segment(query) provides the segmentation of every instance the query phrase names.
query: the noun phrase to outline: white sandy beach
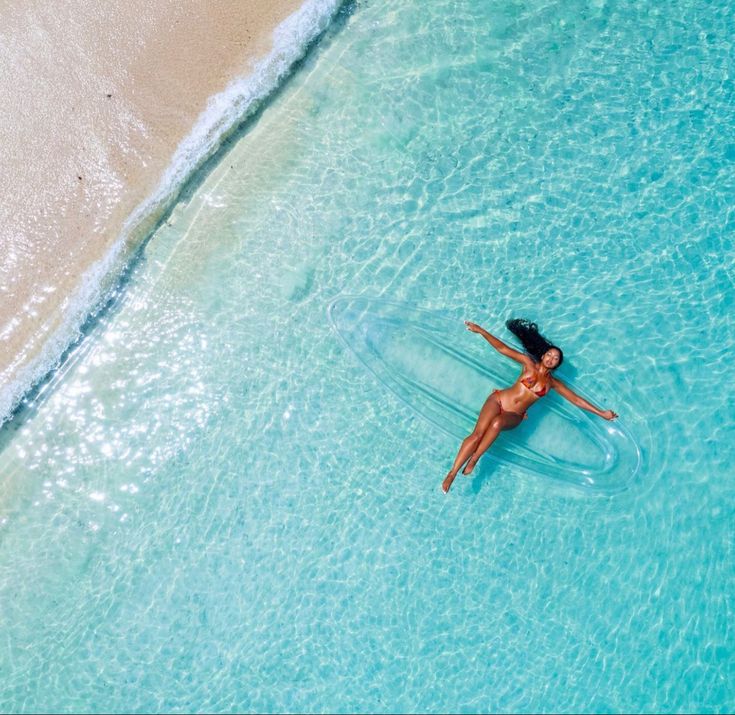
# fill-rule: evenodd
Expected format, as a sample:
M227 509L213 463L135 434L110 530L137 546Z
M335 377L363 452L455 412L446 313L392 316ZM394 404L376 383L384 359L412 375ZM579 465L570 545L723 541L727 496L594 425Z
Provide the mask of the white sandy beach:
M0 92L3 99L0 126L3 154L0 187L0 383L4 395L0 417L39 374L41 351L61 353L65 337L58 335L74 300L81 304L92 267L98 266L118 240L127 218L157 187L176 150L207 105L207 99L225 89L232 79L249 73L257 59L269 54L274 28L299 7L299 0L158 0L121 3L62 0L51 4L35 0L13 1L0 9Z

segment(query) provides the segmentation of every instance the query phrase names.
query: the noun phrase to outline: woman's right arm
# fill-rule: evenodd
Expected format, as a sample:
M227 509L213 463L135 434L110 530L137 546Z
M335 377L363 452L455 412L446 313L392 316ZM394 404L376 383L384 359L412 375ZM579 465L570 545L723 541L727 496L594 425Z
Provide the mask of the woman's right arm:
M468 321L464 321L469 331L480 334L484 338L500 353L518 362L527 367L532 368L532 361L530 357L512 348L475 323Z

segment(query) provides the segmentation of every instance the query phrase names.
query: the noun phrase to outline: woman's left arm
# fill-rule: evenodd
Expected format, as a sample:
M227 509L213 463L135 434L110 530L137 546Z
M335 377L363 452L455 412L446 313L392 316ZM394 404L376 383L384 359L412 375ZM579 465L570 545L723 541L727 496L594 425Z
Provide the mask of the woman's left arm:
M589 411L607 420L612 420L618 417L618 414L611 410L601 410L579 395L578 395L558 379L551 377L551 386L563 397L576 406Z

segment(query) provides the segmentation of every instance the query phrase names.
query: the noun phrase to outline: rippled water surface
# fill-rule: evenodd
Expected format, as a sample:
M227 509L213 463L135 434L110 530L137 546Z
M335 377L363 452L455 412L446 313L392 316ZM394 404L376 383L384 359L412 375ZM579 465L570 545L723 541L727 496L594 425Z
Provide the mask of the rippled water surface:
M732 409L734 168L735 20L727 2L415 2L352 5L269 106L200 179L146 247L118 302L107 311L26 413L4 429L0 462L0 704L6 710L527 711L728 711L734 702L733 479L735 428ZM640 434L646 467L629 489L612 497L586 497L488 460L444 496L438 489L458 444L411 411L346 351L327 320L327 305L344 292L409 303L479 322L503 338L509 315L530 316L566 353L565 375L601 405L615 410ZM532 409L529 419L544 420L544 402Z

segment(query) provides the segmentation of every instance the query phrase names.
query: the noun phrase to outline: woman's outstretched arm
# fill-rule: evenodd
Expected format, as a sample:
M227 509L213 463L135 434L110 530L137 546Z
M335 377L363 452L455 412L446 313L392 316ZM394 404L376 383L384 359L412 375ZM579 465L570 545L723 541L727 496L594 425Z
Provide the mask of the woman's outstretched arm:
M465 321L467 328L472 332L480 334L483 337L500 353L528 367L532 367L532 359L526 355L512 348L475 323L469 321Z
M601 410L573 391L558 379L552 377L551 382L551 386L563 397L576 406L589 411L607 420L616 419L619 415L611 410Z

